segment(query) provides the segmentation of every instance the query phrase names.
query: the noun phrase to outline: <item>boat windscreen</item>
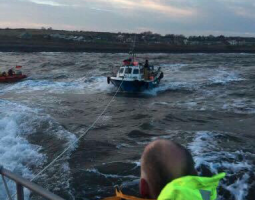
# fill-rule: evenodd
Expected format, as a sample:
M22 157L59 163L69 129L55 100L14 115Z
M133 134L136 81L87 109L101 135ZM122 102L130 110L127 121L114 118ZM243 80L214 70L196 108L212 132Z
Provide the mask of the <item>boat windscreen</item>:
M125 73L126 74L131 74L132 70L132 68L126 68Z
M121 75L124 71L124 68L121 68L119 72Z
M133 74L139 74L139 70L138 69L134 69L133 72Z

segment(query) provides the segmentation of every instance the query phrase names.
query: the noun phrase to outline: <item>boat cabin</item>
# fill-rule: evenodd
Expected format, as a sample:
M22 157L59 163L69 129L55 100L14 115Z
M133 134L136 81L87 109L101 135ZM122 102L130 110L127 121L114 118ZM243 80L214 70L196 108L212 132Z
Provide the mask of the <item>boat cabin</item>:
M138 65L136 66L124 66L120 67L119 72L118 70L117 77L120 78L125 78L139 80L144 78L144 76L143 67L142 67Z

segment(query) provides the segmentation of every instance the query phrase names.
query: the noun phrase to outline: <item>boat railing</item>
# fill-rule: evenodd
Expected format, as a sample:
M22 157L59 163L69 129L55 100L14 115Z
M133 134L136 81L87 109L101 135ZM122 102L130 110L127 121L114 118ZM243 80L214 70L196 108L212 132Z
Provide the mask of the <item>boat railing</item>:
M0 166L0 173L2 177L3 183L4 186L7 194L8 200L13 200L15 199L20 200L24 200L24 187L31 191L31 192L49 200L64 200L64 199L50 192L38 185L30 181L29 181L22 177L13 173L10 171ZM10 193L5 177L15 182L16 184L16 193L12 196Z

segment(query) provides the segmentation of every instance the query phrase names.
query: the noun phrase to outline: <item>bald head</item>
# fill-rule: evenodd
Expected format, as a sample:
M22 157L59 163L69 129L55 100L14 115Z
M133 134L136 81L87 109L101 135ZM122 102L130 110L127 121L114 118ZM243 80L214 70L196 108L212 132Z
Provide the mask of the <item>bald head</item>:
M166 184L177 178L188 175L196 175L196 172L194 168L194 162L190 154L187 149L178 144L171 141L165 140L157 140L147 145L142 155L141 162L141 179L143 179L147 182L149 190L149 197L153 198L157 198L157 197Z

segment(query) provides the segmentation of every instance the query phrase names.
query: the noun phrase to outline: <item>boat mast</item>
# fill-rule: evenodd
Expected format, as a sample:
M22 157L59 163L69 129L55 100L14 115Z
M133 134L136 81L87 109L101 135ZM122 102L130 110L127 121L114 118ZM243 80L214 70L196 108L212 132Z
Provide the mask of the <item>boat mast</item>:
M132 45L130 53L132 56L132 60L134 63L135 59L135 55L134 51L136 46L136 35L135 33L134 38L133 45Z

